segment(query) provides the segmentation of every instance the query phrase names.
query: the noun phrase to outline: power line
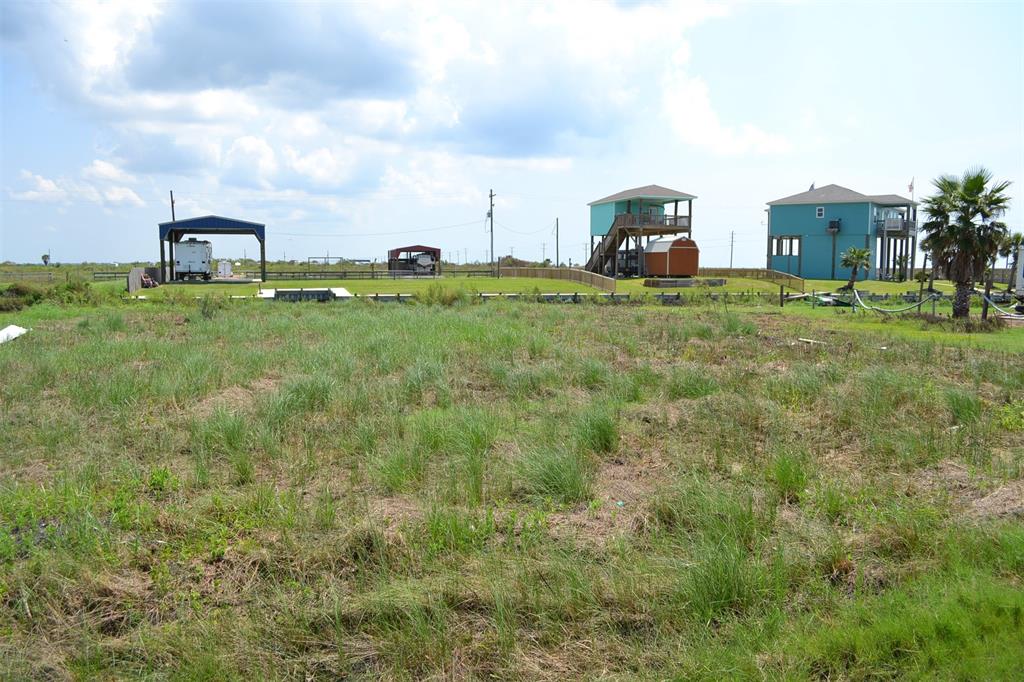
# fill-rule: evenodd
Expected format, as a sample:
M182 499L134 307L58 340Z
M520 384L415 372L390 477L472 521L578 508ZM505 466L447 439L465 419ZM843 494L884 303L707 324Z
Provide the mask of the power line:
M512 233L527 236L531 236L539 233L549 229L553 224L546 225L538 230L532 231L521 231L513 229L502 223L498 221L496 221L498 225L502 227L505 230Z
M359 233L299 233L274 231L273 233L277 235L305 237L362 237L389 236L405 234L431 232L480 224L478 219L470 222L419 229L387 232Z

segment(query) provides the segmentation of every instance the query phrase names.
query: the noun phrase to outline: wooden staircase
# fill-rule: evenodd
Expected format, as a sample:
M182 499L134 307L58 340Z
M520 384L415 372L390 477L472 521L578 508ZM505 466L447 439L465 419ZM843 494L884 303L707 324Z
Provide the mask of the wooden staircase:
M612 261L616 256L618 251L626 237L626 233L620 230L612 229L601 241L592 254L585 267L586 270L602 275L606 275L606 268L611 260L612 266L611 270L614 270L614 261Z

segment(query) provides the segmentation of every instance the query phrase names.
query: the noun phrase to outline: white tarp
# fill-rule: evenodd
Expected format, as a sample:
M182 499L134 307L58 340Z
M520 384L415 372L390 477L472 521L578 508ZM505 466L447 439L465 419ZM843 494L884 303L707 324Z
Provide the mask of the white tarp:
M1024 293L1024 246L1021 246L1017 255L1018 268L1017 269L1015 287L1017 294Z
M10 325L0 330L0 343L4 343L27 333L27 329L14 325Z

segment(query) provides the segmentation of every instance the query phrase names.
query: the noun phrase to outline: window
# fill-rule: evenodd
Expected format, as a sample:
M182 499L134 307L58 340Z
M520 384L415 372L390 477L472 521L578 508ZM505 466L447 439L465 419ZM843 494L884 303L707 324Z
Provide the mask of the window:
M799 256L800 252L800 237L772 237L771 251L772 255L779 256Z
M816 218L824 218L825 212L825 208L823 207L817 207L816 210Z

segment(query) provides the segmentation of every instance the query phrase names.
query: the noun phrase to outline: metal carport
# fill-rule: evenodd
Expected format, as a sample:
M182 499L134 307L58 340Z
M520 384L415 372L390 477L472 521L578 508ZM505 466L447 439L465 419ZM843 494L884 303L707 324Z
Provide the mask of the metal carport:
M221 235L243 235L250 234L256 237L260 245L261 279L266 282L265 228L264 224L212 215L162 223L158 224L160 244L160 273L163 281L174 281L174 244L180 242L183 236L191 234ZM168 244L168 259L165 261L164 242Z

